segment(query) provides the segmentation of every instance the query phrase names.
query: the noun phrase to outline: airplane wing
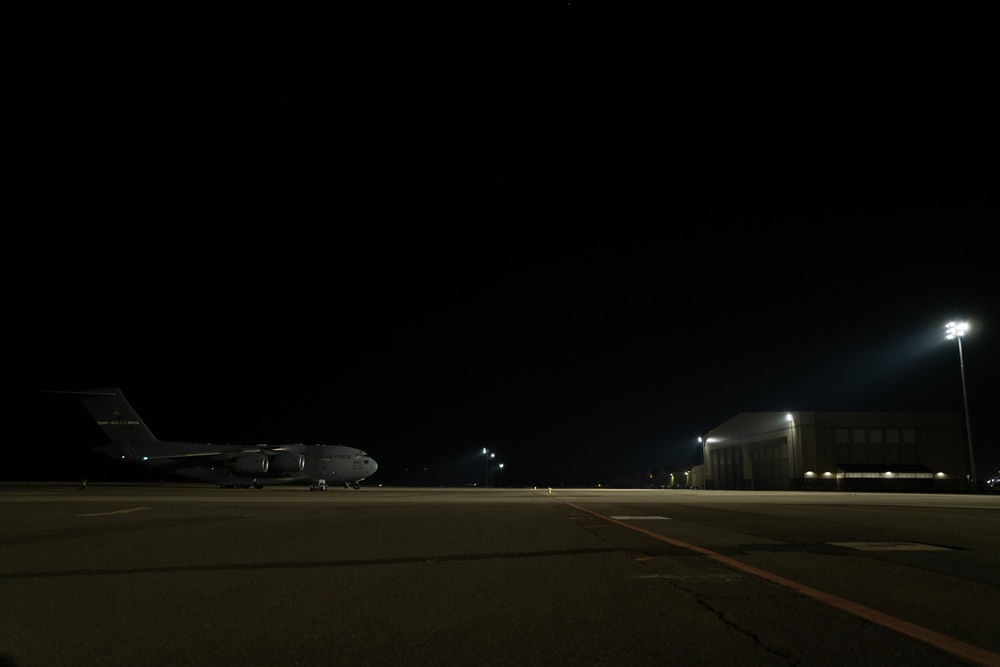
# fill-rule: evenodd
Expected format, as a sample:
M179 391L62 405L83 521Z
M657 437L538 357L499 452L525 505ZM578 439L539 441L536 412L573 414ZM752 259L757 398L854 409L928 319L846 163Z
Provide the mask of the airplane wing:
M151 460L206 458L218 457L224 460L248 453L255 453L268 454L268 451L255 447L251 448L244 448L227 450L211 451L213 450L180 453L176 452L159 455L143 455L140 459L144 461Z
M211 449L212 444L161 442L157 442L164 451L153 454L142 455L142 460L174 459L185 458L205 458L218 457L224 460L247 454L261 454L271 457L287 453L298 454L302 453L304 446L300 443L270 446L265 444L253 446L235 446L229 445L215 446L219 449Z

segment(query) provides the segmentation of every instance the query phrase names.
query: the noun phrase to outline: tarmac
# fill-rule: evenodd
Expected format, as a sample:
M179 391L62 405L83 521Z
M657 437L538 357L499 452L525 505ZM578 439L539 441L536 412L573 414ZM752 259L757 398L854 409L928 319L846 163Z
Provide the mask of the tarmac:
M304 487L227 490L191 484L91 485L0 483L0 667L45 667L99 665L423 665L1000 665L1000 496L660 490L363 487L315 493Z

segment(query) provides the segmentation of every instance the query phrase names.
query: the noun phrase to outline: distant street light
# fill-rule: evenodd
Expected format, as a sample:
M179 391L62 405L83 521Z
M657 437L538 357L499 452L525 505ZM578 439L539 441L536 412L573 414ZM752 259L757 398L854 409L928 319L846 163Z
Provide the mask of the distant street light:
M504 463L500 463L499 466L500 486L503 487L502 476L504 465Z
M966 386L963 353L961 339L970 328L967 322L951 322L946 325L947 340L957 339L959 353L964 406L966 419L966 430L969 453L969 463L970 469L969 480L973 485L975 482L975 469L972 440L971 437L971 428L968 404Z

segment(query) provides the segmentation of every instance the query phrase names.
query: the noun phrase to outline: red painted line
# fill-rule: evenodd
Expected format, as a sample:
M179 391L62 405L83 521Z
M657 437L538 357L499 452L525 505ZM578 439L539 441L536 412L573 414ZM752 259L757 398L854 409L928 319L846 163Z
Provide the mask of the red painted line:
M655 540L696 552L728 566L785 587L868 621L878 624L953 654L989 667L1000 667L1000 655L935 631L903 620L857 603L826 593L715 552L709 549L686 543L603 515L573 503L562 501L571 507L604 520L643 534Z

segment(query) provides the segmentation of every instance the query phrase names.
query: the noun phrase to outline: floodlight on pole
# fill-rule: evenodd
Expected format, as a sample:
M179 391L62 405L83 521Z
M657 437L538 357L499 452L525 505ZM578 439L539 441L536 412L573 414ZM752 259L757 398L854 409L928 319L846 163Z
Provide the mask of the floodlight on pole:
M698 441L702 450L702 485L705 489L709 488L708 481L710 474L711 474L714 481L714 472L710 473L708 450L709 441L714 440L711 438L699 436Z
M967 322L951 322L946 325L946 338L949 340L956 339L958 343L964 407L966 420L966 432L969 451L969 464L970 470L969 479L970 483L975 483L975 469L970 420L965 378L964 363L962 344L962 337L969 331L970 327Z
M488 487L489 485L489 466L490 454L488 448L484 447L483 449L483 453L486 459L486 471L485 486Z
M796 426L794 418L791 413L787 413L785 419L789 425L789 434L788 441L790 470L789 481L790 487L796 481L795 459L795 445L796 435L795 430Z

